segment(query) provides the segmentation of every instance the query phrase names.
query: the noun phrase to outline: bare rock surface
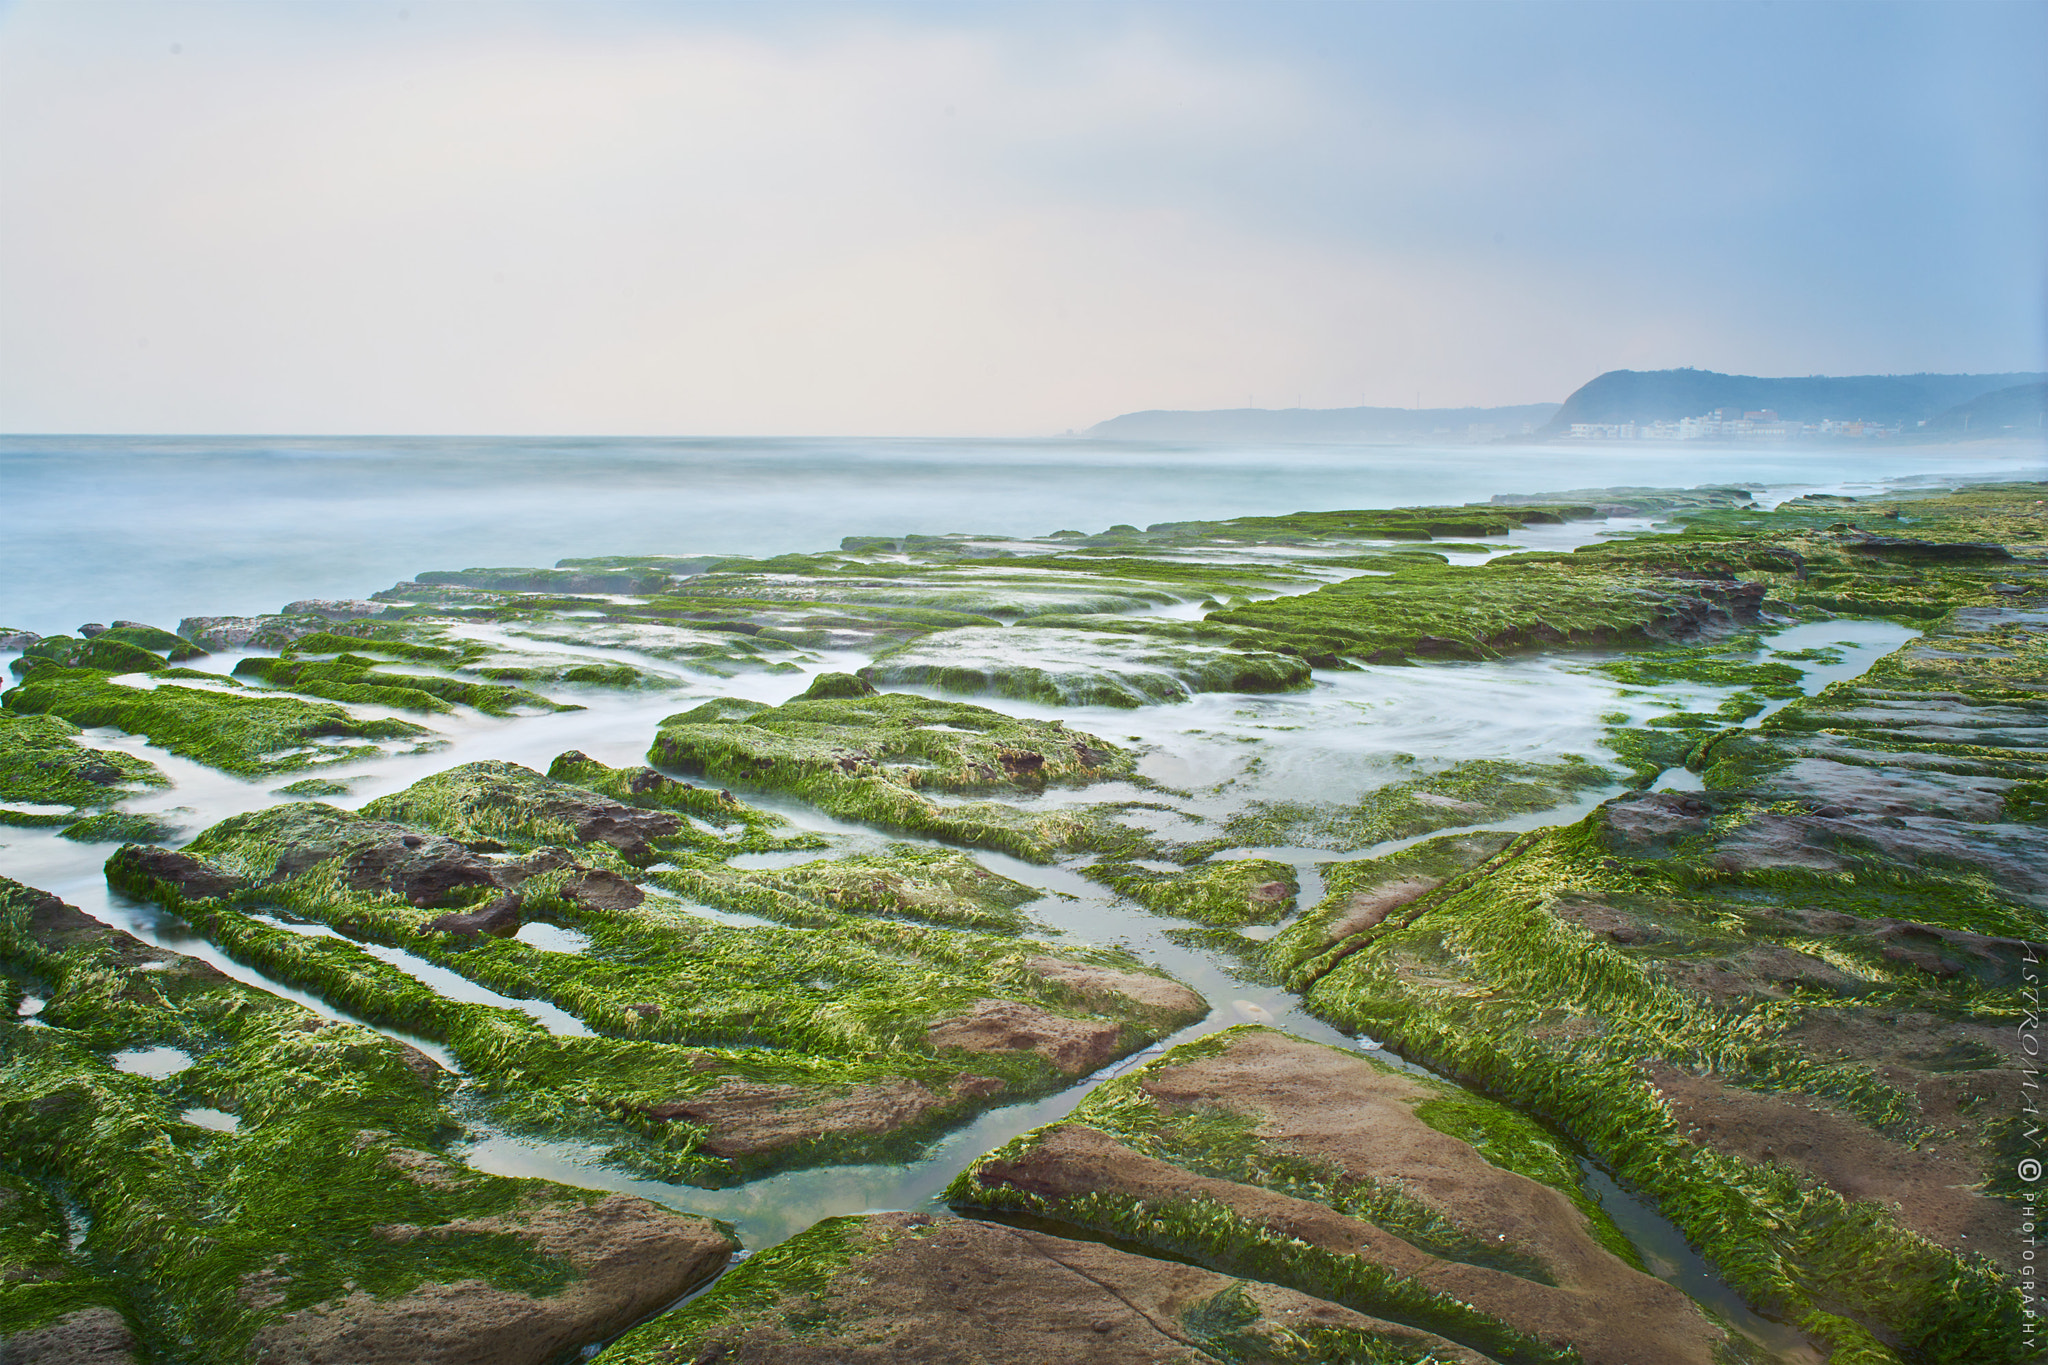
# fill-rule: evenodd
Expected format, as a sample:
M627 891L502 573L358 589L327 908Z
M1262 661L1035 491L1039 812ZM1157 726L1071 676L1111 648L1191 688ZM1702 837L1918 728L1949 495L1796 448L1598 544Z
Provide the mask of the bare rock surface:
M1191 1021L1207 1014L1207 1004L1199 994L1175 980L1149 973L1123 970L1042 956L1028 959L1024 965L1029 970L1077 993L1088 1006L1114 1008L1130 1003Z
M1978 1192L1978 1161L1966 1145L1935 1140L1913 1147L1887 1141L1852 1116L1809 1096L1762 1094L1655 1062L1645 1070L1688 1136L1762 1164L1779 1164L1805 1173L1852 1200L1877 1200L1915 1231L1945 1246L2007 1257L2019 1251L2020 1235L2008 1208Z
M709 1130L702 1149L724 1158L744 1157L832 1137L885 1135L915 1126L968 1094L993 1094L1003 1089L1001 1081L979 1077L951 1094L941 1094L918 1082L902 1080L838 1087L792 1085L727 1078L702 1093L647 1108L650 1119L693 1123Z
M967 1014L934 1023L927 1028L927 1039L935 1049L961 1049L972 1053L1035 1052L1052 1063L1071 1077L1090 1074L1122 1053L1123 1026L1112 1021L1074 1019L1014 1001L989 999L977 1002Z
M1485 1357L1425 1332L1375 1319L1294 1291L1029 1229L910 1213L892 1213L819 1225L800 1241L838 1241L835 1273L809 1293L779 1278L769 1264L732 1276L674 1320L655 1320L600 1355L602 1365L663 1361L821 1365L913 1361L926 1365L1202 1365L1221 1360L1303 1358L1279 1350L1333 1337L1354 1349L1366 1343L1453 1365L1487 1365Z
M448 1224L436 1229L386 1228L382 1234L396 1245L419 1236L509 1232L529 1239L541 1253L568 1261L578 1274L556 1294L536 1297L475 1282L424 1286L410 1294L382 1301L358 1290L343 1299L282 1317L260 1333L253 1355L265 1365L496 1365L547 1365L580 1343L604 1339L662 1307L718 1270L732 1251L732 1242L704 1219L681 1215L632 1196L610 1195L585 1205L546 1205L499 1217Z
M0 1361L7 1365L142 1365L142 1353L123 1317L107 1307L88 1307L71 1313L37 1329L0 1339Z

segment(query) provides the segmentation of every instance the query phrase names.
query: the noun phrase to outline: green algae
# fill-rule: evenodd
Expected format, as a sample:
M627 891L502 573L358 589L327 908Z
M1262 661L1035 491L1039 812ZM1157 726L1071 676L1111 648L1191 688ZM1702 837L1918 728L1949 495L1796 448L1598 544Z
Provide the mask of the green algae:
M1890 1220L1782 1167L1761 1167L1682 1138L1666 1106L1636 1068L1646 1055L1747 1086L1824 1097L1885 1131L1912 1130L1911 1109L1897 1092L1857 1062L1808 1058L1781 1037L1792 1016L1772 1001L1723 1005L1662 980L1649 965L1596 941L1543 907L1563 896L1599 895L1618 878L1583 831L1538 837L1428 906L1417 916L1340 957L1307 991L1310 1008L1345 1027L1368 1030L1406 1053L1554 1124L1654 1201L1753 1303L1795 1318L1807 1315L1807 1331L1846 1344L1876 1330L1906 1336L1962 1331L1975 1360L2011 1360L2011 1302L1991 1264L1935 1248ZM1967 1325L1952 1311L1951 1282L1999 1310ZM1839 1329L1809 1316L1824 1306L1849 1315ZM1867 1272L1876 1265L1888 1268L1881 1286Z
M373 660L356 654L344 654L327 661L291 661L283 659L245 658L236 665L234 676L255 678L275 688L350 704L375 704L427 712L448 712L456 702L490 715L507 717L523 707L541 711L565 711L583 708L556 703L524 689L415 674L379 673Z
M728 791L675 780L646 767L630 770L612 768L574 750L555 757L546 776L553 781L570 784L619 802L647 809L673 811L689 816L691 821L663 846L724 858L740 853L782 852L828 847L824 836L793 829L786 818L739 800Z
M490 714L509 714L518 706L557 710L572 709L509 683L568 683L628 688L668 688L674 681L611 659L522 652L450 632L460 628L441 614L403 621L361 620L344 623L281 643L285 661L247 660L261 676L305 679L299 690L371 687L408 689L441 699L471 705ZM364 656L381 656L410 663L442 667L487 680L486 685L416 674L356 674L374 663ZM544 603L530 603L484 613L492 619L551 619ZM385 703L438 709L415 698ZM326 667L306 662L308 656L334 656ZM567 643L585 643L579 637L565 636Z
M1525 554L1506 556L1476 567L1454 567L1419 558L1403 561L1391 575L1353 577L1307 594L1233 606L1210 614L1209 621L1281 635L1305 653L1336 655L1369 662L1399 662L1409 658L1482 659L1521 649L1644 644L1710 609L1701 592L1711 585L1570 557Z
M430 775L402 791L372 801L362 808L362 816L428 829L488 852L504 848L530 849L546 845L603 845L608 835L618 835L625 846L619 851L632 861L650 861L653 849L681 824L676 820L645 822L638 832L632 827L616 830L617 816L607 816L606 804L569 785L503 760L485 760ZM651 840L648 851L639 851L638 845ZM599 830L592 821L609 821Z
M345 796L351 794L351 788L348 783L325 778L307 778L286 784L273 790L273 794L307 799L331 796Z
M0 800L91 809L110 805L129 794L127 787L162 787L170 784L159 768L145 759L114 750L91 749L78 742L79 727L57 716L0 710Z
M720 908L751 913L793 924L835 927L845 915L899 917L934 924L1003 933L1024 932L1032 922L1017 908L1041 896L1037 890L991 872L966 853L899 845L883 853L811 861L776 870L741 871L717 866L688 866L653 874L662 885L680 894Z
M459 667L490 653L488 646L472 640L431 642L395 623L363 621L348 623L345 635L340 629L319 631L295 640L283 650L284 658L329 655L379 655L414 663ZM442 638L437 630L430 638L435 641Z
M1102 861L1081 869L1081 874L1156 912L1219 928L1275 923L1292 913L1298 882L1291 866L1268 859L1235 859L1164 872L1124 862Z
M128 1307L118 1282L88 1256L73 1251L71 1242L78 1229L59 1198L44 1183L12 1174L0 1165L0 1341L46 1326L81 1309L107 1308L122 1314Z
M196 961L149 948L13 882L0 882L0 964L37 982L50 996L40 1028L0 1024L0 1113L10 1134L0 1179L60 1192L90 1217L80 1252L110 1276L150 1355L202 1362L243 1362L262 1328L282 1315L362 1292L387 1300L426 1284L474 1282L540 1298L558 1291L576 1273L568 1263L542 1254L518 1230L529 1212L551 1205L582 1206L591 1196L544 1182L483 1175L445 1154L459 1132L422 1057L363 1028L321 1020L300 1007L236 984ZM154 1044L182 1047L197 1063L168 1081L123 1073L106 1060L113 1051ZM180 1121L179 1108L196 1101L231 1109L241 1120L238 1135L215 1134Z
M242 776L262 776L360 757L358 747L320 741L407 739L430 733L423 727L397 719L361 720L339 706L280 696L237 695L167 684L146 690L116 684L106 673L44 664L31 670L22 684L0 696L0 705L17 714L53 715L83 727L109 726L141 736L172 753Z
M661 900L622 895L611 845L582 843L569 861L542 847L537 864L491 863L376 816L417 813L501 846L575 834L546 809L566 789L510 764L474 764L428 780L356 814L305 802L234 817L204 832L185 849L218 890L191 898L149 869L139 851L124 849L108 864L110 882L175 909L227 953L375 1023L445 1043L509 1123L610 1146L613 1162L671 1179L720 1184L775 1165L895 1158L1003 1090L1039 1091L1067 1081L1047 1057L1028 1051L939 1059L926 1028L989 999L1019 999L1056 1014L1092 1014L1031 961L1044 947L886 917L989 918L1032 893L949 853L920 850L732 877L751 888L796 886L813 930L728 927ZM879 1132L830 1133L728 1158L704 1150L705 1128L658 1114L731 1078L803 1086L820 1101L851 1086L917 1084L930 1099L906 1122ZM522 918L541 918L587 935L587 954L550 953L514 939L455 935L430 928L442 908L473 905L515 884ZM356 944L395 947L512 999L544 1000L587 1024L595 1036L552 1035L516 1009L447 999ZM1138 1048L1187 1021L1129 1001L1110 1010L1120 1052ZM333 929L343 937L309 937L278 925L279 914ZM1057 956L1126 964L1122 959L1064 949ZM425 881L393 873L412 857Z
M164 670L171 662L161 655L113 637L110 632L85 640L68 637L48 637L26 648L20 657L11 663L10 670L19 678L40 666L53 665L66 668L92 669L111 674L148 673Z
M1049 785L1130 777L1134 765L1128 753L1098 738L1052 722L1021 720L981 707L902 694L798 699L773 708L714 701L664 721L649 752L650 763L737 786L756 786L799 797L840 818L999 850L1038 862L1083 838L1087 820L1070 812L1031 815L990 801L940 805L924 792L956 793L995 791L1039 792Z
M1486 823L1510 816L1547 810L1575 799L1581 792L1610 787L1617 781L1614 772L1574 755L1561 755L1557 762L1540 764L1488 759L1462 761L1435 773L1379 787L1350 806L1293 802L1255 802L1226 820L1224 835L1196 849L1301 845L1346 852L1453 827Z
M176 663L205 655L205 651L177 634L155 627L134 623L115 626L99 634L96 639L130 646L164 656L171 662Z
M952 692L1000 696L1052 705L1101 705L1127 708L1183 701L1201 692L1273 693L1308 687L1310 671L1305 661L1282 653L1245 653L1168 644L1153 637L1096 631L1085 635L1039 629L1029 640L1029 658L1017 657L1013 632L984 629L941 631L881 654L861 674L879 686L925 685Z
M162 815L125 812L102 812L68 825L60 831L60 837L77 842L162 843L174 838L185 826L180 822Z

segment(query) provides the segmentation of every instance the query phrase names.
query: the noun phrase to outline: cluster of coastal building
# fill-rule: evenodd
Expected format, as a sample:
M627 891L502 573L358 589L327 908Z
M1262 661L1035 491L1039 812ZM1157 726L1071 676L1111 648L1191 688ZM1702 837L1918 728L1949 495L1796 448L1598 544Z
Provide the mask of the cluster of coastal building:
M1863 420L1823 420L1814 424L1781 419L1778 413L1770 409L1745 411L1733 408L1719 408L1698 417L1643 423L1571 423L1568 436L1579 439L1663 440L1735 439L1740 440L1788 439L1817 436L1868 438L1899 435L1900 428Z

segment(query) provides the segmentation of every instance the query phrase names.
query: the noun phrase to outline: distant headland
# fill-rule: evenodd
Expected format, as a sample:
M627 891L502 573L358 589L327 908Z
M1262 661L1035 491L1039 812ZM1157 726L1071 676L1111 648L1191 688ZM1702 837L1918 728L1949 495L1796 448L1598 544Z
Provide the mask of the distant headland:
M1765 378L1683 368L1648 372L1617 370L1597 376L1560 403L1451 408L1231 409L1204 411L1147 410L1117 416L1079 433L1097 439L1237 442L1263 440L1310 443L1480 442L1514 440L1863 438L1947 442L2042 433L2048 400L2048 373Z

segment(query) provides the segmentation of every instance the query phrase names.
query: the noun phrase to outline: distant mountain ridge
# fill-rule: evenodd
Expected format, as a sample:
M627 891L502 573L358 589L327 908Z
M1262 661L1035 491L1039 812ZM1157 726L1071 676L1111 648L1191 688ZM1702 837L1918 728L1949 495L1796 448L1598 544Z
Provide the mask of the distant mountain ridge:
M1643 372L1617 370L1600 375L1571 394L1537 435L1548 436L1566 433L1574 423L1635 424L1695 417L1723 408L1773 411L1787 422L1863 420L1908 428L1992 392L2048 380L2048 374L2030 373L1963 375L1914 374L1840 377L1764 378L1690 369Z
M2039 435L2048 429L2048 382L2036 382L1998 389L1979 395L1928 420L1917 434L1930 439L1993 438L2003 436Z
M1427 409L1364 407L1336 409L1238 409L1199 411L1152 410L1123 414L1090 427L1085 434L1094 438L1142 440L1340 442L1406 440L1450 433L1459 439L1511 436L1540 427L1558 410L1558 403L1541 403L1490 408L1474 407Z

